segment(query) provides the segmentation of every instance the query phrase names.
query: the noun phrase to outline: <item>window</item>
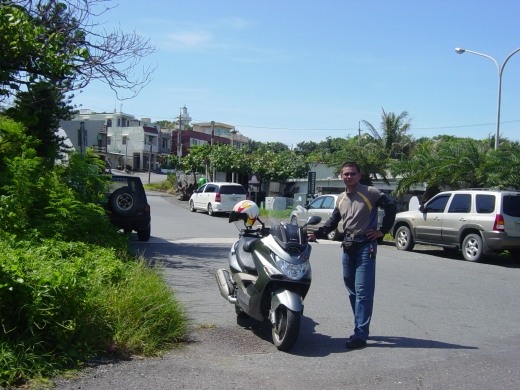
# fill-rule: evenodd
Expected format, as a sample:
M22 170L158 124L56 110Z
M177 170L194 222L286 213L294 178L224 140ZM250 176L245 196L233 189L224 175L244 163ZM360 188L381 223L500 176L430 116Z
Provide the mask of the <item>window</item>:
M450 204L448 211L448 213L469 213L471 209L471 195L469 194L455 194Z
M428 203L424 210L426 212L434 212L432 213L439 212L443 213L450 196L451 195L447 194L445 195L441 195L434 198Z
M487 214L492 213L494 212L495 208L495 196L491 195L477 194L476 197L476 209L477 213Z
M325 198L321 206L322 209L334 209L335 205L335 202L333 197L329 196Z
M520 196L518 195L504 195L503 202L503 210L504 214L515 217L520 217Z
M321 205L323 201L323 198L317 198L310 203L308 208L311 209L317 209L321 208Z
M220 191L218 191L222 194L246 194L246 192L242 185L225 185L220 187Z

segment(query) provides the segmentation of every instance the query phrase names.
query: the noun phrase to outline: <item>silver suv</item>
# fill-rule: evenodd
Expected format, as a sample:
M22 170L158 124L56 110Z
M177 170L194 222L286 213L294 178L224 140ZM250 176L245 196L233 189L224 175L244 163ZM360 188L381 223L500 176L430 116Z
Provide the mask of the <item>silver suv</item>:
M462 250L464 259L475 262L481 260L485 255L506 250L515 258L520 258L520 192L516 191L481 189L468 189L464 190L440 192L417 210L398 213L392 231L397 249L411 251L416 243L441 246L449 250Z

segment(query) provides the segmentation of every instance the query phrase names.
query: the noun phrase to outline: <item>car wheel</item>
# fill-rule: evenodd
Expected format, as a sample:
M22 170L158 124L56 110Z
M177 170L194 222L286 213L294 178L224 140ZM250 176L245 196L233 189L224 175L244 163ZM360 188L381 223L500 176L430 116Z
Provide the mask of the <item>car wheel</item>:
M148 241L150 237L151 233L151 228L149 225L147 228L143 229L137 230L137 234L139 241Z
M132 215L136 212L138 207L138 203L137 198L135 193L131 191L129 187L122 187L113 192L109 199L110 207L114 213L123 216L127 216Z
M414 242L410 229L406 226L400 226L397 230L395 236L395 240L396 248L399 250L410 251L412 250L414 246Z
M520 260L520 250L514 249L509 249L509 252L512 259L516 260Z
M334 241L338 240L338 239L340 235L338 230L336 229L334 229L334 230L327 234L327 236L329 240Z
M481 260L484 256L483 251L483 246L482 239L479 234L471 233L466 236L463 241L462 248L462 253L465 260L473 262L477 262Z
M189 204L190 211L192 212L196 212L196 211L193 200L191 200Z
M209 203L207 207L207 211L209 216L214 216L215 214L212 207L211 203Z

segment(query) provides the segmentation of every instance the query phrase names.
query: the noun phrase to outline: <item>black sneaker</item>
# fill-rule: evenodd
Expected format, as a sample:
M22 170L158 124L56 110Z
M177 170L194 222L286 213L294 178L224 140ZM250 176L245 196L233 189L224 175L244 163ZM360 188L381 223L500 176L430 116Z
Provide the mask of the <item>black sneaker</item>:
M366 342L366 341L361 339L354 336L354 337L349 338L346 343L346 348L349 349L359 349L365 347L367 343Z

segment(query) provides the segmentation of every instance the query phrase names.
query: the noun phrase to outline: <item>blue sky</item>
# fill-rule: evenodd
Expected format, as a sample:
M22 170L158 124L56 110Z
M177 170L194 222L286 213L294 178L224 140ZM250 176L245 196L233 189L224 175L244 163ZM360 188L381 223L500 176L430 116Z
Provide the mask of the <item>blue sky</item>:
M154 120L174 120L182 106L186 106L194 122L217 121L233 125L244 135L261 142L282 142L292 147L303 141L322 141L329 137L357 136L359 121L366 120L379 130L382 110L398 114L407 110L411 124L410 134L417 138L444 134L482 139L495 134L498 93L498 70L490 59L468 53L457 55L453 49L460 47L487 54L502 64L510 53L520 47L520 0L394 0L324 0L318 1L276 0L251 1L227 0L151 0L147 1L121 0L116 8L95 20L120 25L122 29L150 39L158 51L143 60L143 65L157 65L152 81L136 98L119 102L112 91L104 84L92 83L74 101L97 112L119 110L140 117L150 117ZM512 140L520 140L520 52L510 58L503 70L500 135ZM361 132L368 131L361 122Z

